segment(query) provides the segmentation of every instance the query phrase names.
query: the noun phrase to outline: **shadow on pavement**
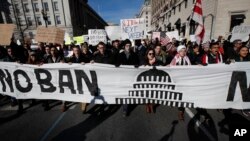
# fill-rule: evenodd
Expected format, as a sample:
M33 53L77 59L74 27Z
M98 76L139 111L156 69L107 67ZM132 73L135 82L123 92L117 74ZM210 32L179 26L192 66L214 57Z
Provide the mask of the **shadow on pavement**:
M213 140L214 141L218 141L218 137L216 128L213 120L210 115L209 115L205 109L196 109L197 111L196 115L192 118L188 124L188 131L189 141L209 141ZM199 126L197 126L197 121L199 124Z
M65 131L60 132L60 134L53 138L52 141L81 141L86 139L86 134L95 128L100 124L111 116L115 113L116 113L120 106L116 105L110 105L108 106L104 105L100 107L105 107L100 109L101 111L98 110L94 110L95 112L93 113L101 113L99 114L91 114L87 119L75 126L64 130ZM103 113L102 111L103 110Z
M223 113L225 117L222 121L218 122L218 124L220 128L219 130L220 132L229 136L229 141L233 141L233 136L236 129L242 129L247 128L247 130L250 126L250 121L240 114L238 113L233 113L231 109L226 109L228 110L223 110Z
M171 141L174 139L172 137L174 136L172 136L175 130L175 128L178 123L177 119L176 121L175 119L172 123L172 126L170 132L163 137L162 138L160 141Z

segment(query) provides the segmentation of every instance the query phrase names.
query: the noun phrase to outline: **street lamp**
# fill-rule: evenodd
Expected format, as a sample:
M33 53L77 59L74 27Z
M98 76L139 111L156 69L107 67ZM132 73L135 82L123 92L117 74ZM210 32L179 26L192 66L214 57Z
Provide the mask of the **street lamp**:
M43 16L43 18L45 22L46 27L47 29L48 19L47 12L43 9L42 8L41 12Z

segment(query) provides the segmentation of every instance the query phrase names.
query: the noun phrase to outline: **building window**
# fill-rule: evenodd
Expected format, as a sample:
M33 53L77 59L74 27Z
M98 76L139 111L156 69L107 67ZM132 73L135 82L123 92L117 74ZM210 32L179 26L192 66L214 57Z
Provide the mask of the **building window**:
M32 25L31 17L27 17L27 21L29 26L33 26Z
M45 11L49 11L48 3L46 2L43 3L43 4Z
M148 27L148 24L146 24L146 27Z
M56 1L54 2L53 3L54 9L55 11L59 11L58 4L58 2Z
M186 0L185 1L185 8L187 8L188 1Z
M146 20L146 23L148 23L148 20Z
M193 0L193 4L194 4L196 0Z
M19 14L20 14L20 10L18 4L15 4L16 13Z
M146 15L148 15L148 12L146 10Z
M26 3L25 2L24 7L25 12L29 12L29 10L28 3Z
M57 24L61 24L61 21L60 16L56 16L56 20Z
M148 19L148 16L146 16L146 19Z
M49 19L47 21L48 25L51 25L51 21L50 16L46 17Z
M231 15L231 20L230 29L230 33L236 25L237 26L238 26L242 24L243 22L244 24L244 19L247 17L243 14L239 14L235 15Z
M35 12L39 12L39 10L38 3L34 3L33 5L34 5Z
M38 25L42 25L41 18L40 17L36 17L37 23Z
M179 12L181 12L181 4L179 4Z

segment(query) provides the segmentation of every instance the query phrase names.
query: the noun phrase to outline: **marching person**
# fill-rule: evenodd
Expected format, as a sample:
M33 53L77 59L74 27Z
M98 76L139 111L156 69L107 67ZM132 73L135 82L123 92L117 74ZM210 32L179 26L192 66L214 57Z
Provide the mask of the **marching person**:
M229 58L229 60L234 58L237 57L239 50L242 46L243 45L241 40L235 40L233 43L233 47L230 46L228 47L227 48L225 56L225 60L228 60Z
M78 63L82 64L89 63L89 59L84 56L81 52L79 47L78 46L74 46L73 49L73 55L69 58L69 62L67 63L71 64L74 63ZM81 109L83 113L86 113L87 105L87 103L81 103Z
M200 62L201 58L201 56L202 56L199 50L199 45L197 44L194 45L189 48L191 48L189 53L188 54L188 58L189 58L192 65L196 65L201 64L201 60Z
M53 45L50 49L50 53L48 54L50 54L47 58L45 62L46 63L50 64L51 63L64 63L64 59L58 54L58 51L56 47L54 46ZM50 109L49 108L49 103L47 99L44 104L45 111L46 110ZM63 113L66 109L66 102L64 101L62 101L62 111Z
M10 47L8 47L7 50L7 54L6 58L3 59L4 62L13 62L20 63L19 59L15 56L12 48ZM13 107L17 105L18 105L18 111L16 112L21 113L23 112L23 107L22 100L18 100L14 97L11 97L11 106Z
M219 43L215 42L214 42L210 44L210 51L206 54L203 55L201 59L203 65L214 64L224 63L223 62L223 57L221 53L219 51Z
M143 65L148 66L162 66L163 64L162 62L157 60L155 54L155 50L151 48L150 48L146 51L145 64ZM156 109L155 108L154 104L152 104L148 103L147 105L146 103L146 112L149 113L155 112Z
M187 55L187 51L185 46L183 45L181 45L177 47L177 53L173 59L170 64L170 66L186 66L191 65L191 63ZM183 107L179 107L178 109L179 111L178 116L179 120L184 120L184 114L185 108Z
M124 46L124 51L120 52L118 56L118 61L117 65L119 66L120 65L135 65L133 66L138 67L139 65L139 60L138 55L133 52L132 47L131 41L127 39L123 42ZM128 114L128 106L129 105L126 104L122 105L123 112L123 116L126 117Z
M40 61L37 55L34 51L32 51L29 53L29 57L28 60L26 64L35 65L41 65L42 64L41 59ZM36 104L36 100L34 99L32 99L31 106L35 105Z

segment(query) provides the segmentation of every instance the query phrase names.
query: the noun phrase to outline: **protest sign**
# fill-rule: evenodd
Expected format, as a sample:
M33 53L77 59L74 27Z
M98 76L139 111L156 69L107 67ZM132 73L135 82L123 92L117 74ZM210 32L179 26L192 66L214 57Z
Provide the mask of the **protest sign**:
M206 67L196 66L144 67L134 68L134 66L121 66L118 68L112 65L100 64L75 64L69 65L65 63L45 64L41 66L2 62L0 62L0 93L21 99L48 99L63 100L67 101L105 104L144 104L148 103L179 107L222 109L226 108L243 109L250 109L250 95L249 91L250 73L250 67L248 62L234 63L229 65L221 64L212 64Z
M84 37L82 36L75 36L77 37L73 37L74 42L76 45L80 45L80 44L84 43Z
M107 35L111 41L116 40L120 40L121 38L121 27L119 26L106 26L105 28Z
M174 37L176 40L180 40L180 39L178 31L173 31L171 32L166 32L166 35L172 40Z
M244 42L246 42L249 38L250 31L250 27L249 25L247 26L236 26L233 28L231 40L229 41L233 42L235 40L239 39L243 41Z
M35 39L38 42L52 43L63 44L64 40L64 36L65 32L64 30L57 27L46 27L48 28L41 26L37 28L37 33Z
M100 42L104 42L106 45L107 41L107 35L105 30L103 29L89 29L88 32L89 40L89 44L92 45L96 45Z
M153 32L152 34L152 38L154 41L157 37L159 41L160 39L161 32Z
M11 40L15 27L15 25L13 24L0 24L0 45L10 45Z
M139 39L143 39L144 37L146 26L145 19L143 18L138 18L136 19L122 19L121 22L121 36L122 40L128 39L132 40Z

